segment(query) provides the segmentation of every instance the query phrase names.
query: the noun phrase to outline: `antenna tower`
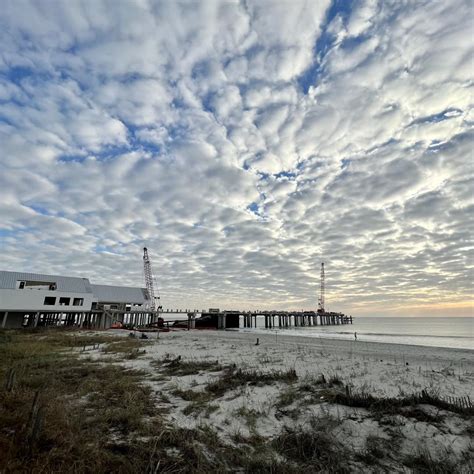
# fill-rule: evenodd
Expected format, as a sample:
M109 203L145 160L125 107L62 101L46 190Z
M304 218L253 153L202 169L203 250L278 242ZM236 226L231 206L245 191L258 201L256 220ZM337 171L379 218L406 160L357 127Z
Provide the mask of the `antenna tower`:
M145 282L149 300L150 300L149 304L149 308L152 312L156 310L156 306L154 290L154 285L153 280L154 280L151 266L151 262L149 257L147 248L146 247L142 250L144 251L143 256L144 273L145 277Z
M324 262L321 263L320 284L320 292L319 305L318 312L323 313L325 312L325 277Z

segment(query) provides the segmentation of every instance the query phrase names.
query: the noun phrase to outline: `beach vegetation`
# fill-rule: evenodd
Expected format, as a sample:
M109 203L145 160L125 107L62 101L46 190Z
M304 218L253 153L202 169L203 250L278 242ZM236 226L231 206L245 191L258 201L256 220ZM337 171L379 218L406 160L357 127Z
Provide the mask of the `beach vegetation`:
M175 388L175 389L171 391L171 394L180 398L186 401L195 402L207 402L212 398L208 392L198 390L188 389Z
M335 391L332 395L332 401L343 405L368 409L386 413L397 413L404 414L402 407L413 407L422 404L426 404L441 409L457 413L461 415L470 416L474 415L474 407L467 405L467 406L456 400L447 400L439 395L439 392L433 392L426 390L413 394L402 397L377 397L369 393L361 391L354 392L350 386L346 386L345 390ZM420 421L432 420L440 421L440 415L429 415L418 408L417 411L407 411L409 417L411 415L415 418L423 417L425 419Z
M356 459L363 461L367 465L377 465L387 454L390 450L390 446L391 440L373 435L369 435L366 439L365 444L365 448L361 451L356 454Z
M350 456L346 447L334 435L332 431L334 427L338 424L337 420L329 416L325 416L322 418L315 418L310 421L306 427L300 426L293 428L285 427L280 435L274 439L272 444L274 448L278 453L289 461L296 464L301 468L310 468L315 472L319 471L326 472L335 472L346 473L350 472L347 462Z
M101 350L106 353L112 353L117 354L123 356L123 358L133 360L146 353L144 346L150 342L134 338L120 338L120 341L112 341L105 345Z
M4 340L0 346L0 376L4 377L13 371L15 381L7 388L3 386L0 398L0 450L2 454L0 461L0 471L21 471L27 469L33 471L66 471L73 466L76 471L110 472L110 470L133 470L135 465L146 466L148 441L136 441L155 435L162 427L162 421L154 409L150 390L140 382L145 374L109 364L105 366L85 357L79 357L79 352L70 350L91 343L88 336L81 338L47 330L38 338L37 333L29 332L22 333L10 332L8 341Z
M257 423L259 418L265 415L264 411L259 410L245 406L242 406L235 410L235 414L240 417L244 418L246 423L250 430L255 430Z
M276 407L280 409L287 406L291 405L299 399L299 392L295 387L291 386L290 387L280 392L276 403Z
M296 381L298 377L294 369L290 369L286 371L273 371L265 372L253 370L245 370L233 368L227 368L220 377L206 385L206 390L216 396L222 396L227 392L248 384L259 386L271 384L277 382L292 383Z
M333 373L328 379L328 384L331 386L341 386L343 385L343 381L340 376L336 373Z
M463 466L457 461L451 449L448 447L442 450L438 450L436 458L425 446L418 446L413 454L406 456L403 461L404 465L410 469L415 473L444 474L447 473L468 472L469 464L470 462L472 469L472 459L469 463L468 457L470 457L467 452L464 456L464 461L468 461Z
M224 367L220 365L217 360L183 360L180 356L173 358L166 358L161 361L153 361L152 364L155 368L159 369L163 374L170 376L178 376L197 375L203 372L217 372L223 370Z

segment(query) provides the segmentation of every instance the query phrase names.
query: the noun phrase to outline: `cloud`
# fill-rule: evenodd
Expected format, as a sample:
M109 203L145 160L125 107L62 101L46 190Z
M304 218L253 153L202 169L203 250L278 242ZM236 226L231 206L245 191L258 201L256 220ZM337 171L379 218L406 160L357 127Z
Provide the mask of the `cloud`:
M98 283L142 285L141 250L145 244L150 249L164 307L316 307L320 261L326 261L328 307L358 314L379 314L382 308L430 307L470 300L472 268L472 147L472 11L469 2L406 4L368 0L349 5L342 2L205 2L194 4L142 0L131 2L38 2L24 0L4 3L0 17L0 248L1 268L86 276Z

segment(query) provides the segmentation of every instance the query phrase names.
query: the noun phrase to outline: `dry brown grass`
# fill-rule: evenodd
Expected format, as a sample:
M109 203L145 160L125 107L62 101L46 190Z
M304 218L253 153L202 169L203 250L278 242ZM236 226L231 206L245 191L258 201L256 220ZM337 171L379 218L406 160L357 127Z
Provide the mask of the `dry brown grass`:
M146 443L128 442L135 436L154 436L150 426L156 431L162 429L162 421L154 409L150 390L141 384L142 374L110 365L106 367L78 356L79 352L72 349L91 344L109 342L112 338L76 337L57 331L3 333L0 344L0 377L4 378L9 369L14 369L15 380L12 391L2 391L0 398L0 451L5 454L0 457L0 471L56 471L73 470L79 472L104 472L112 470L133 471L135 462L141 467L147 461ZM134 462L116 450L116 446L125 443L135 452ZM37 396L37 405L32 405Z
M220 377L206 386L206 390L216 396L222 396L228 391L232 390L241 386L250 385L260 386L270 384L277 382L292 383L297 380L297 375L294 370L282 371L263 372L251 370L246 370L231 368L227 368Z
M205 360L183 360L179 357L173 359L167 358L161 361L152 362L152 366L158 369L163 374L170 376L176 376L197 375L203 372L217 372L224 369L217 360L213 360L209 361Z
M285 457L289 463L296 465L305 471L310 470L313 472L331 472L346 473L350 472L347 462L350 456L348 451L340 441L333 435L332 430L339 422L333 418L328 416L317 418L308 423L309 427L304 427L286 428L272 443L274 448L280 455Z
M156 408L151 390L142 383L145 375L138 371L126 370L114 363L101 364L88 358L78 349L88 345L108 343L112 351L127 356L131 350L136 350L134 341L117 340L104 335L71 335L68 331L0 331L0 380L4 380L9 370L14 370L15 376L12 391L6 391L2 383L0 394L0 472L56 472L101 473L118 472L129 473L174 472L218 473L238 469L245 472L258 470L268 472L279 465L268 451L248 457L248 448L224 445L212 428L180 429L167 424L162 415ZM217 409L207 402L198 409Z

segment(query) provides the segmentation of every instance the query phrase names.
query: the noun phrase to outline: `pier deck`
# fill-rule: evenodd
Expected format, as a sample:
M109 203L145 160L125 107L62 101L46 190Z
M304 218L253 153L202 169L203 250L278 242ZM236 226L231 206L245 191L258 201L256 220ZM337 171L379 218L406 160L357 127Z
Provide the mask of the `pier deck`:
M106 329L118 322L131 327L144 328L157 326L159 322L166 327L173 327L173 324L189 329L202 328L226 329L233 328L286 328L295 327L352 324L352 317L341 313L329 312L301 311L266 311L212 310L208 311L190 310L169 310L154 312L143 310L136 311L109 309L98 309L85 312L60 311L34 312L26 311L5 313L0 321L0 327L5 327L6 316L9 315L16 323L15 327L28 326L32 327L43 326L72 326L96 329ZM175 319L169 316L182 315L187 317L179 319ZM257 324L257 320L261 321L264 318L264 324Z

